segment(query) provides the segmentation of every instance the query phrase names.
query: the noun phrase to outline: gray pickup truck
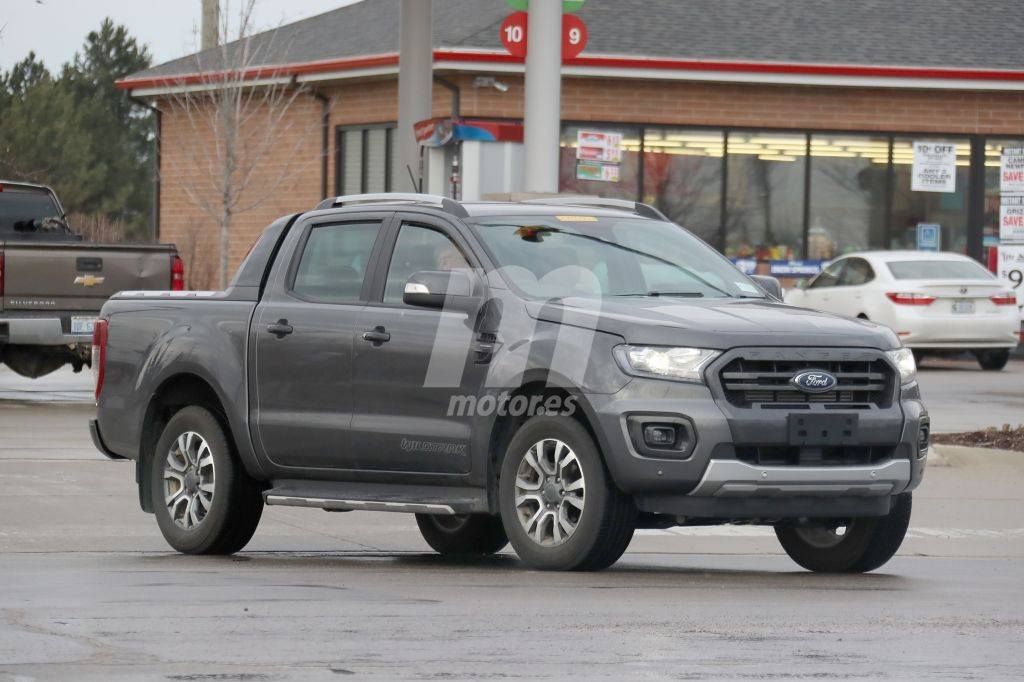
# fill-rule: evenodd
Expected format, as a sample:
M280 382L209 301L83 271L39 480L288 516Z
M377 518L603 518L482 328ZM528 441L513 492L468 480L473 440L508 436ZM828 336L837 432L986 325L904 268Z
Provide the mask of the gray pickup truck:
M0 180L0 359L17 373L33 378L47 374L70 362L76 371L89 363L94 320L108 297L121 290L184 288L184 266L173 245L125 244L97 244L85 242L70 230L63 208L54 192L46 186Z
M788 306L769 293L778 282L749 279L718 253L647 205L577 196L510 203L465 203L423 195L364 195L327 200L313 211L280 219L265 230L225 292L120 293L104 306L95 333L98 417L90 424L95 445L109 457L134 459L139 498L173 548L189 554L232 553L246 546L266 505L414 513L426 542L443 554L483 555L511 546L531 568L595 571L621 557L637 528L738 523L772 525L785 551L800 565L814 571L859 572L877 569L896 553L908 528L912 491L921 481L928 453L929 419L920 398L913 356L890 330L872 323Z

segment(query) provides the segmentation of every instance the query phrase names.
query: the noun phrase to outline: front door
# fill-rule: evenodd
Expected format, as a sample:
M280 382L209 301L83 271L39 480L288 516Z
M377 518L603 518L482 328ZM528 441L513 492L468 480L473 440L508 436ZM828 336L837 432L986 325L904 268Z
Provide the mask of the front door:
M354 340L365 298L366 274L390 216L386 214L347 216L333 223L303 225L293 262L279 264L255 313L251 328L250 347L255 349L254 392L256 441L264 456L278 466L303 468L350 468L358 464L351 451L348 431L352 415L352 353Z
M467 269L476 265L464 242L448 227L407 216L389 241L393 245L389 259L386 254L381 263L387 264L386 279L379 281L373 299L364 308L354 345L352 448L365 467L379 470L442 473L467 473L470 468L471 415L460 400L468 396L475 398L486 373L486 365L478 364L470 349L475 340L473 325L475 316L466 313L409 306L401 301L408 278L417 271Z

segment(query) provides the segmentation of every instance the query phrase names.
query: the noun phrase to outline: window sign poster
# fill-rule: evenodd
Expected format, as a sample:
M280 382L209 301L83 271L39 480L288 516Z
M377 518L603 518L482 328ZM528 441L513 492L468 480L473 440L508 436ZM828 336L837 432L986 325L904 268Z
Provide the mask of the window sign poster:
M579 130L577 134L577 160L596 161L608 163L620 163L622 159L622 145L623 135L619 133L588 130Z
M620 166L616 164L608 164L597 162L581 160L577 162L577 179L584 180L610 182L618 182L620 179Z
M998 276L1009 283L1017 295L1018 308L1021 313L1022 321L1024 321L1024 244L1001 244L998 249Z
M1000 204L1000 240L1004 242L1019 242L1024 243L1024 195L1016 196L1002 196Z
M1004 194L1009 193L1024 193L1024 148L1004 148L1001 155L1000 193Z
M941 250L941 228L940 224L934 223L917 223L917 250L922 251L931 251L936 252Z
M914 142L913 144L913 159L911 187L912 191L934 192L955 192L956 172L956 144L941 142Z

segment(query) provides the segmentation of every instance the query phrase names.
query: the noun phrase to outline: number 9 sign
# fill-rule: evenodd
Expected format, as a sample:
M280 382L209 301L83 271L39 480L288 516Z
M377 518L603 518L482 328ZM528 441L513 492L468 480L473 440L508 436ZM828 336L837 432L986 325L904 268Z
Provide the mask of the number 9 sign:
M577 16L572 14L565 14L563 17L563 30L562 53L563 59L570 60L579 56L585 48L588 40L588 33L587 28L583 21Z

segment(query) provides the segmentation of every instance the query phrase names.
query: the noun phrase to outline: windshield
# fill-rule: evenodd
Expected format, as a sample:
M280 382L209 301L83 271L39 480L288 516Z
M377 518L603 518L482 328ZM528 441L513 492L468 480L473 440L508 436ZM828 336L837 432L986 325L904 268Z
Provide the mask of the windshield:
M546 299L574 296L593 297L631 296L728 297L764 297L763 293L737 269L701 240L674 224L646 219L601 217L582 215L482 217L469 221L474 231L510 283L527 296Z
M56 219L50 222L54 230L65 232L60 210L49 191L44 190L3 187L0 191L0 235L10 236L45 231L48 226L42 223L47 219Z
M980 265L972 261L946 260L913 260L889 262L888 267L894 278L898 280L955 279L984 280L989 280L995 277Z

